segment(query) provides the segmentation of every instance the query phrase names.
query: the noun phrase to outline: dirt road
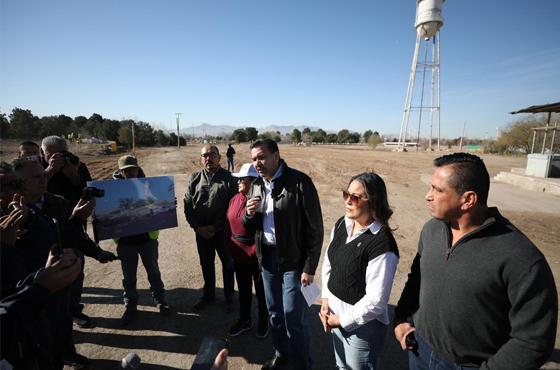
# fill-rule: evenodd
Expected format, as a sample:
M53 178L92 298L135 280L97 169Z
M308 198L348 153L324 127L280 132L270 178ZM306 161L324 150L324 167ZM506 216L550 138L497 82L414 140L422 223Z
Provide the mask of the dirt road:
M228 329L237 321L237 313L225 314L221 277L218 277L217 303L197 313L192 313L192 306L201 293L203 283L193 232L184 219L182 200L190 173L201 169L199 158L201 144L193 147L144 149L137 150L136 155L147 176L173 175L175 179L179 227L162 231L160 238L160 265L167 292L167 300L174 312L170 317L161 317L151 301L145 271L139 267L138 287L140 292L139 315L135 323L125 330L119 329L119 320L124 310L122 303L122 273L119 264L102 265L91 259L86 260L86 276L83 299L86 304L85 313L93 318L93 327L85 329L76 328L75 337L79 352L91 358L91 369L115 369L118 360L131 351L138 353L142 359L142 368L164 370L190 368L204 335L226 337ZM387 183L390 203L394 210L392 222L401 257L390 300L392 311L401 293L414 255L420 230L430 216L426 209L424 198L433 169L431 161L442 153L424 152L396 153L362 147L302 147L280 146L281 155L289 165L310 175L317 187L321 202L325 227L325 249L334 222L344 213L341 191L352 175L367 170L373 170L380 174ZM492 183L489 203L496 206L544 252L557 279L560 275L560 198L544 194L535 193L504 184ZM256 370L273 354L270 337L263 340L256 339L256 327L253 332L247 332L236 338L230 338L228 346L230 353L229 368L233 370L241 369ZM318 300L310 309L312 355L315 369L334 369L334 358L330 335L323 332L318 318L319 304ZM97 147L83 145L81 149L72 148L88 166L95 180L109 179L116 166L119 155L96 156ZM383 369L407 369L407 357L390 333L382 359ZM524 167L527 159L482 155L492 177L501 171L509 171L511 167ZM235 160L236 168L250 159L249 145L234 145L237 153ZM549 362L542 369L560 369L560 351L556 350ZM115 244L111 241L102 241L101 247L115 252ZM3 148L2 159L12 159L14 154ZM220 151L225 151L226 145L219 145ZM317 276L320 284L320 264ZM215 270L222 270L218 262ZM225 167L225 155L221 162Z

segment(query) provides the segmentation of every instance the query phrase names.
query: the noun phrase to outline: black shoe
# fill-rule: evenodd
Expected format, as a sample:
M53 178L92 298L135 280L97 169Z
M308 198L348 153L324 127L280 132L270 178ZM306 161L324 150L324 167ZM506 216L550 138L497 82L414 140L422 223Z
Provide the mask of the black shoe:
M269 320L267 319L260 319L258 325L257 338L262 339L266 338L268 334L269 322Z
M261 370L278 370L283 368L289 362L287 357L280 357L275 354L273 358L265 362Z
M201 309L205 306L211 302L215 301L215 297L210 297L202 296L193 306L193 311L197 311Z
M228 298L230 299L226 299L226 303L225 310L226 313L230 313L234 312L234 302L232 298Z
M121 318L120 322L120 326L123 327L130 325L134 319L137 313L137 309L135 308L126 308L126 310Z
M79 327L83 328L89 326L91 319L90 321L90 317L82 313L78 313L73 316L73 320Z
M75 353L69 356L65 356L64 360L64 364L73 368L74 369L85 369L89 361L90 360L86 357L77 353Z
M158 303L157 306L159 309L160 314L164 316L169 316L167 315L171 314L171 311L168 305L164 302L160 303Z
M249 330L253 328L253 324L251 320L246 321L242 321L241 319L229 330L228 335L232 337L236 337L244 332Z

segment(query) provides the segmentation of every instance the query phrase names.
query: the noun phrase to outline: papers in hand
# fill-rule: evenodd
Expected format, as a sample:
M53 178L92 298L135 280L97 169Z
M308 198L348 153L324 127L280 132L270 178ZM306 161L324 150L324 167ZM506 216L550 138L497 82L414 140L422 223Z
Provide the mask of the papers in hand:
M309 307L310 306L311 306L318 297L320 293L320 290L315 280L314 280L312 284L307 286L301 286L301 291Z

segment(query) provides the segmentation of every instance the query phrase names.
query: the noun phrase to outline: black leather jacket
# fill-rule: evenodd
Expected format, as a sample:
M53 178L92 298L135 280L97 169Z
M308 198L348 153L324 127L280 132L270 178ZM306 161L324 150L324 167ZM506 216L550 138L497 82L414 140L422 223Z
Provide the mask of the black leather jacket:
M290 168L281 159L282 174L274 180L274 187L272 194L274 201L274 220L276 233L277 253L280 272L292 271L302 269L306 274L315 275L321 253L324 235L322 215L318 193L311 179L305 174L297 170ZM249 219L245 213L242 222L245 227L254 225L256 229L256 253L260 266L262 266L262 248L263 224L262 213L257 213ZM265 199L264 180L260 177L253 182L248 198L260 195L261 199Z

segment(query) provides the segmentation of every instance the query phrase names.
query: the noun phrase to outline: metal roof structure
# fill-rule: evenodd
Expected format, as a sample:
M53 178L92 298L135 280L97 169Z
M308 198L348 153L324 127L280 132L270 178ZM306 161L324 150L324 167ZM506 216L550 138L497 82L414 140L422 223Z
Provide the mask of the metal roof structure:
M512 112L509 113L511 114L526 113L534 113L532 114L541 113L560 113L560 102L556 102L556 103L541 105L532 106L527 108Z
M559 129L556 122L554 126L550 126L551 117L552 113L560 113L560 102L555 103L533 106L514 112L510 112L510 114L527 113L548 113L547 127L541 127L533 128L533 140L532 144L531 153L532 155L534 153L534 149L537 131L544 131L544 138L542 147L541 154L545 154L545 145L547 138L548 131L551 130L552 132L552 137L550 149L550 153L553 153L555 146L554 147L556 132Z

